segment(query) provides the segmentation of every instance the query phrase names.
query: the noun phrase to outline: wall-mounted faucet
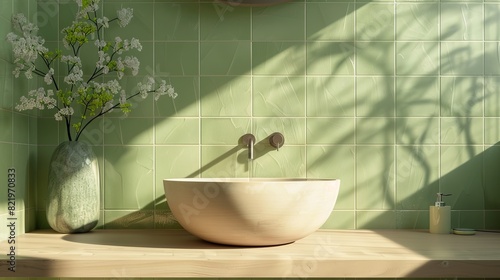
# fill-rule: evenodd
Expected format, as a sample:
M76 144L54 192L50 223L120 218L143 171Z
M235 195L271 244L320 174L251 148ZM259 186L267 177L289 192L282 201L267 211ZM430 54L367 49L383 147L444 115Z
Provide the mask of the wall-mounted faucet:
M284 135L278 132L274 132L276 133L272 133L269 137L269 142L272 147L276 148L277 152L278 151L280 150L278 149L284 145Z
M249 133L244 135L240 138L242 143L248 147L248 158L249 160L253 160L254 158L254 153L255 137L254 135Z

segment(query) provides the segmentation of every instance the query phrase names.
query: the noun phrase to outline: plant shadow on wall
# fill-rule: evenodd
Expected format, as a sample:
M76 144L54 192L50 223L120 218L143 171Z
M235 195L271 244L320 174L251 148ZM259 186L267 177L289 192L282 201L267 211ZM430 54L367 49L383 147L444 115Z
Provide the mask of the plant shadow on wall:
M254 60L246 74L266 66L266 73L279 73L273 86L261 92L263 79L253 79L253 99L261 96L266 104L278 102L265 94L281 92L280 99L307 105L307 111L298 119L308 122L301 133L290 120L298 116L274 111L267 117L253 118L285 130L285 137L297 140L283 147L283 155L288 149L308 156L302 158L296 176L321 177L336 177L342 180L341 192L332 219L334 226L342 228L426 228L428 224L428 206L433 203L436 192L454 193L448 202L456 210L477 210L463 214L484 216L484 210L498 210L500 202L493 199L500 191L493 183L499 179L494 170L500 160L498 145L482 150L485 143L482 123L485 100L492 98L499 82L467 69L483 69L483 53L474 52L469 44L454 44L445 40L456 36L460 23L442 29L439 43L437 5L419 5L436 9L426 13L428 22L416 32L413 25L398 24L397 41L394 45L394 4L377 5L389 8L368 18L353 35L339 38L322 32L334 32L330 26L336 26L340 22L354 20L352 12L362 13L371 7L369 2L354 7L350 6L344 15L327 17L323 27L303 41L269 55L265 60ZM117 172L115 179L120 177L120 162L138 160L134 157L145 151L142 175L148 178L137 182L133 188L123 188L124 181L103 180L107 197L113 199L125 192L142 193L140 201L106 206L105 210L117 210L117 216L105 220L104 228L143 227L153 224L157 227L177 227L166 204L161 181L165 167L158 164L160 156L170 157L169 149L158 145L141 150L131 145L123 148L112 158L101 155ZM178 125L171 135L186 134L181 123L199 120L198 108L192 113L194 103L202 104L227 84L220 84L208 93L200 95L196 75L171 76L171 81L181 94L174 103L159 103L155 108L155 122L145 123L143 118L136 118L141 124L133 130L135 134L125 138L126 127L121 128L118 117L98 125L102 132L98 147L104 137L118 137L120 145L134 144L135 140L154 125L158 134L161 125L172 117L178 117L170 127ZM176 153L175 164L187 166L197 160L202 163L179 177L214 176L222 169L220 164L229 161L230 168L240 168L245 153L234 138L234 144L214 145L219 154L208 160L199 159L200 140L188 143L194 153ZM266 8L234 7L219 24L229 23L230 13L252 9L254 15L284 11L293 6L312 5L303 3L289 3ZM182 10L183 15L192 18L214 16L207 9L215 9L209 5L193 4ZM397 17L415 19L411 10L398 9ZM259 123L259 140L273 131ZM348 222L341 224L333 222L344 214L351 215ZM238 129L245 133L255 128L244 122ZM257 168L268 154L265 150L255 161ZM276 156L273 168L286 168ZM479 223L473 227L500 227L500 225ZM460 222L460 217L454 216L454 225L469 226ZM298 57L302 64L290 64L292 56ZM296 78L308 81L302 87L294 82ZM227 85L241 76L228 76ZM154 191L144 190L144 185L154 185ZM108 144L104 143L103 154L108 153ZM240 175L231 169L228 176ZM484 22L493 21L496 16L492 15ZM433 37L427 41L419 40L429 35ZM177 82L185 83L183 91ZM156 69L162 62L155 62ZM405 7L417 7L416 3Z
M321 74L308 80L307 91L308 105L315 106L310 100L318 100L322 107L308 110L307 147L315 157L307 160L307 176L329 176L323 170L323 166L333 167L333 175L342 178L341 201L353 201L339 204L341 210L358 210L357 223L346 227L367 228L426 228L428 224L428 206L432 204L436 192L448 192L454 194L448 202L456 210L479 210L469 214L483 216L483 210L498 210L498 202L492 199L500 191L492 182L498 177L494 169L498 164L498 148L494 146L482 151L483 139L477 136L484 135L482 126L478 121L486 98L490 98L496 86L485 81L483 76L465 72L458 75L454 73L483 67L483 54L473 52L468 44L455 47L445 42L420 42L413 37L398 43L395 51L393 43L379 42L378 37L392 32L393 14L381 13L380 18L373 18L375 24L365 23L368 29L359 31L356 38L347 38L342 42L331 42L319 44L308 44L308 49L285 49L281 52L308 53L307 70L297 68L295 73L303 73L326 61L337 61L331 64L330 75ZM188 176L196 176L234 154L239 149L231 148L227 152ZM459 216L454 215L454 225L474 227L498 227L498 225L484 224L484 217L475 225L463 224ZM354 63L357 69L357 76L339 80L333 75L340 73L354 74ZM444 39L454 36L455 26L451 26L440 35ZM160 203L155 209L167 207L161 196L153 203ZM407 30L398 29L398 34L415 34L410 26ZM268 65L276 57L269 57L269 61L260 61ZM344 212L333 212L333 220ZM442 59L436 57L442 45ZM289 77L281 77L285 84L289 81ZM313 93L321 97L309 98ZM283 5L271 9L284 9ZM269 92L280 89L272 87ZM335 133L322 133L329 130ZM430 33L438 31L426 30ZM428 28L438 28L432 25Z

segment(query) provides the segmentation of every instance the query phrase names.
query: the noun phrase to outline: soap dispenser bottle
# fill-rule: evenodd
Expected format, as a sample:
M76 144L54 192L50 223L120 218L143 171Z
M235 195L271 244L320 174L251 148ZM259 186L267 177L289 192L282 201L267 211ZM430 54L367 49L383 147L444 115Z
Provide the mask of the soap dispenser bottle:
M451 207L446 205L443 200L443 196L450 196L450 194L437 193L437 200L434 206L430 206L430 215L429 219L430 223L429 228L430 233L443 234L449 234L451 230Z

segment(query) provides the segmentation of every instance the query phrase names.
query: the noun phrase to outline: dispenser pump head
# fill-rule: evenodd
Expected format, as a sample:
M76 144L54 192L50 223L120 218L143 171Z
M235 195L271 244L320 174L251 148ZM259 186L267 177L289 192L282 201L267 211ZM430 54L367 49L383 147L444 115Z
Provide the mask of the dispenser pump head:
M437 201L435 202L435 206L440 207L444 206L446 205L444 201L443 200L443 196L450 196L453 194L449 194L437 193Z

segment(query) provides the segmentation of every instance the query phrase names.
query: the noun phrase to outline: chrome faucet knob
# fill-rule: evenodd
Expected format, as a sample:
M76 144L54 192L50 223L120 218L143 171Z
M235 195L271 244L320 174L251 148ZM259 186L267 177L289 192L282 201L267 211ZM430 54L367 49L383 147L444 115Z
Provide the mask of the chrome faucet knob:
M277 152L278 151L280 150L278 149L284 145L284 135L278 132L274 132L276 133L272 133L269 138L269 142L272 147L276 148Z

